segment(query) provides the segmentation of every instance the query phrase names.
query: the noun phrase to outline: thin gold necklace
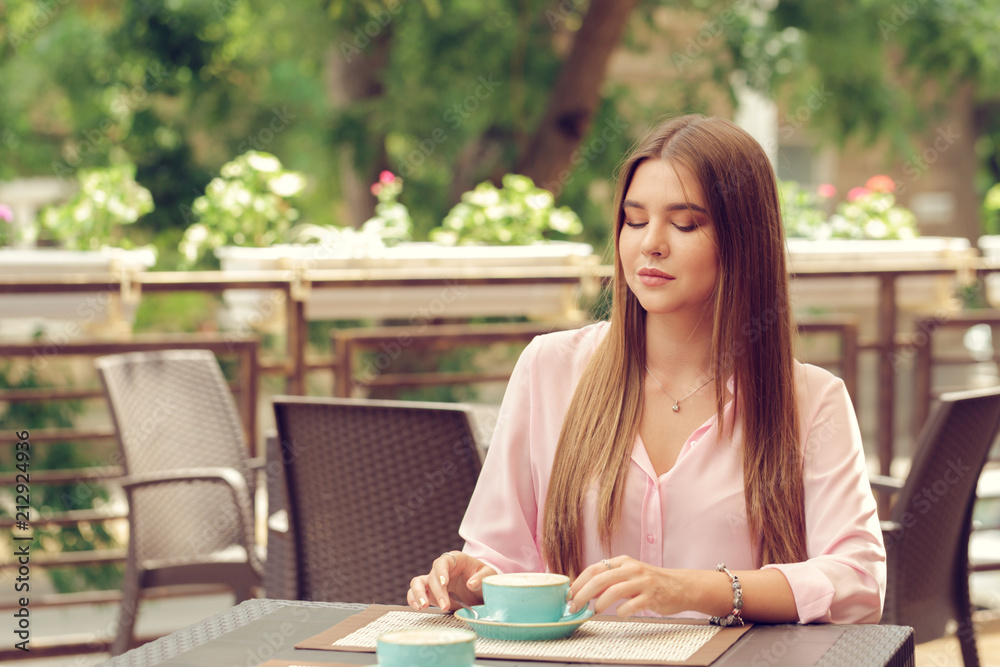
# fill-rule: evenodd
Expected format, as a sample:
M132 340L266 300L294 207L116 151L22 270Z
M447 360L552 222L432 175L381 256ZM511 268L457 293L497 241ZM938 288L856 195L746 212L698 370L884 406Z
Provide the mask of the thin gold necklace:
M660 388L670 399L674 401L672 408L673 412L679 412L680 408L679 403L696 393L703 388L713 380L714 380L714 376L685 396L679 399L675 399L654 376L646 364L643 365L649 375Z

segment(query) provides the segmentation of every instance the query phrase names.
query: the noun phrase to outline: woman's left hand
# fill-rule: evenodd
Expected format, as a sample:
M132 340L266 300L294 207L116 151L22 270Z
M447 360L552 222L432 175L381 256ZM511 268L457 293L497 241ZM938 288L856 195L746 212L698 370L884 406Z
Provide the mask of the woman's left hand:
M669 570L652 566L627 556L617 556L588 566L572 583L570 590L571 602L570 613L574 613L585 607L591 600L595 600L595 613L601 613L617 602L622 601L616 612L619 616L630 616L646 610L662 615L671 615L690 608L682 570Z

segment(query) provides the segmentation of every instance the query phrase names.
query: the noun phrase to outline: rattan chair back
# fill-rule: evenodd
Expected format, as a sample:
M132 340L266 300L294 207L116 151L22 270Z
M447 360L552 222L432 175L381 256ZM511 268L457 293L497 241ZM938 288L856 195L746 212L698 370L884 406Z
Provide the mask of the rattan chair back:
M243 431L234 401L213 353L200 350L131 353L104 357L95 360L105 388L119 437L121 464L127 476L204 467L224 467L238 471L251 486ZM204 482L135 489L130 496L130 513L136 519L132 538L135 542L137 558L144 560L199 557L242 542L237 515L239 509L226 489L219 485Z
M978 479L1000 427L1000 386L991 389L945 393L922 431L915 445L910 471L892 506L892 520L884 529L887 553L887 593L882 623L914 626L916 642L924 642L944 636L949 621L957 620L967 665L977 664L968 585L968 546Z
M274 406L288 493L290 526L295 549L299 599L404 604L411 577L427 572L431 562L443 552L464 546L457 532L481 469L468 409L456 404L321 398L275 397Z
M123 484L128 497L130 531L122 614L129 617L121 628L131 636L134 608L142 589L153 586L199 583L225 583L237 590L237 602L250 596L249 588L260 584L261 566L254 551L252 490L253 484L242 425L232 394L213 353L203 350L175 350L109 355L95 360L117 434L120 461L125 473Z

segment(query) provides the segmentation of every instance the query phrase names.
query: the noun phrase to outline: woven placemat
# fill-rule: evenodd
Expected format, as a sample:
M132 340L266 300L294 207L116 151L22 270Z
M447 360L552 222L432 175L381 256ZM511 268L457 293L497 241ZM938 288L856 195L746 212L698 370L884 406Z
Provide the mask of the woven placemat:
M274 659L261 664L259 667L358 667L357 665L344 663L331 663L308 661L298 661L278 660Z
M542 641L505 641L479 637L476 641L477 658L517 659L522 658L543 661L619 664L641 664L708 666L752 626L726 628L710 625L704 621L650 618L620 618L616 616L596 616L582 624L570 638ZM363 611L313 637L296 644L296 648L374 653L376 636L389 630L415 628L467 628L465 624L451 615L438 612L415 612L406 607L372 605Z

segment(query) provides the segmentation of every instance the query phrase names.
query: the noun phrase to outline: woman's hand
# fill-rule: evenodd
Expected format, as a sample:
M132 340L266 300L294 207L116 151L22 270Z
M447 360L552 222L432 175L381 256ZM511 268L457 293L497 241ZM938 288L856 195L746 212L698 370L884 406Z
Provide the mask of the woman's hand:
M434 604L446 611L451 611L451 595L470 606L482 604L481 585L484 578L497 572L486 564L459 551L450 551L435 559L429 574L415 577L411 580L407 598L408 604L416 610L423 610Z
M570 590L571 602L569 613L575 613L584 608L591 600L595 600L595 613L601 613L617 602L623 601L616 611L619 616L630 616L646 610L662 615L669 615L694 608L688 598L689 589L685 584L684 570L669 570L652 566L627 556L618 556L589 566L572 582Z

